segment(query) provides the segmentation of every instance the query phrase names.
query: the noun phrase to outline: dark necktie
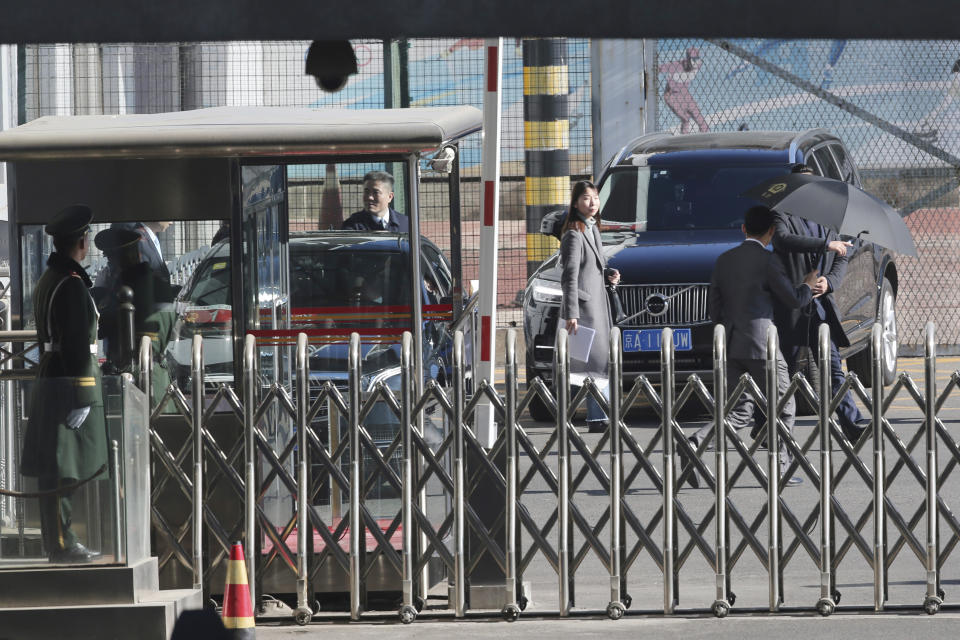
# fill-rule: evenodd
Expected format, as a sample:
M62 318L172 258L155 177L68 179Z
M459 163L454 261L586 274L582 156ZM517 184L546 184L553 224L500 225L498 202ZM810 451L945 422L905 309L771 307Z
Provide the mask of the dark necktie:
M826 238L825 229L817 223L806 219L806 225L812 237L822 240ZM820 258L816 264L811 264L811 268L815 268L822 273L826 265L826 256L825 252L822 248L818 254Z

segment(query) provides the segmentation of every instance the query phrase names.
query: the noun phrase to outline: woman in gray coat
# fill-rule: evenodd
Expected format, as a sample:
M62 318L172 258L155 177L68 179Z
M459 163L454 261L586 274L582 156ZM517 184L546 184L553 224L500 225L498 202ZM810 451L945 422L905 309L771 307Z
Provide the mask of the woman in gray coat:
M612 324L608 297L605 288L604 279L613 284L619 283L620 273L615 270L607 270L598 226L599 198L597 188L589 181L580 181L574 185L567 217L564 223L560 249L562 300L560 317L565 320L567 332L575 335L580 327L588 327L596 332L586 361L571 359L571 373L579 373L595 378L607 377L609 335ZM602 431L606 426L606 416L592 396L587 396L587 423L592 433Z

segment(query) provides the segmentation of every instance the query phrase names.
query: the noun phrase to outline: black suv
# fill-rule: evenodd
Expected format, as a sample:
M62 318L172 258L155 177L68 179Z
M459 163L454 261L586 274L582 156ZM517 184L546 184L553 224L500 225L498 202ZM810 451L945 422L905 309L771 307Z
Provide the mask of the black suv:
M715 260L721 253L742 242L742 213L755 202L739 194L764 180L788 172L791 164L803 161L817 174L860 185L859 175L840 139L821 128L800 133L771 131L712 133L675 136L667 133L650 134L634 140L617 153L600 174L601 230L609 265L622 273L620 293L628 319L622 323L624 377L658 376L661 329L666 326L674 328L676 368L680 382L693 372L708 379L712 377L712 331L707 308L707 293ZM843 284L834 295L851 345L840 354L867 385L870 381L869 339L872 323L878 319L884 327L883 364L885 384L892 382L896 372L897 332L895 309L897 270L891 252L868 242L851 239L854 244ZM523 297L528 381L537 375L551 382L554 342L561 296L559 256L554 254L530 278ZM538 403L531 410L538 419L550 418L544 406Z

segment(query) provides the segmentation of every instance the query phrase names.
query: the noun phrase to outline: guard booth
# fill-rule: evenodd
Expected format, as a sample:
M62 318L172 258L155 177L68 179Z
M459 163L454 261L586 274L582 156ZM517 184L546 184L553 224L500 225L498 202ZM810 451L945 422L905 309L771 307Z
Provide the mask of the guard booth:
M150 539L162 588L201 587L206 598L222 594L231 542L244 541L253 594L326 607L349 592L350 501L344 489L351 452L344 430L351 334L358 333L361 400L383 389L399 391L400 335L413 333L414 386L450 384L453 330L465 330L468 362L475 335L475 298L464 284L460 242L460 140L481 129L481 111L471 107L365 110L218 107L185 112L144 115L45 117L0 134L0 160L8 162L12 294L10 327L24 331L15 347L29 354L33 290L53 246L42 228L55 212L71 203L86 203L94 212L94 233L116 223L143 223L149 228L178 294L166 315L169 321L134 372L148 403ZM364 597L401 591L401 571L393 557L400 544L398 462L403 452L396 404L384 396L363 412ZM408 231L341 230L347 218L364 208L364 177L373 172L389 188L383 172L393 177L391 208L408 222ZM3 528L3 554L30 547L35 514L24 504L17 526ZM427 406L415 425L425 442L440 448L448 428L446 415ZM449 514L449 497L427 484L419 488L418 503L431 522L443 522ZM12 394L20 403L2 429L15 453L25 414L21 394ZM297 335L306 334L307 385L297 376ZM420 593L444 577L438 566L419 567ZM111 266L94 248L85 265L94 280ZM306 434L296 430L301 389L306 389ZM309 449L309 469L301 470L304 448Z

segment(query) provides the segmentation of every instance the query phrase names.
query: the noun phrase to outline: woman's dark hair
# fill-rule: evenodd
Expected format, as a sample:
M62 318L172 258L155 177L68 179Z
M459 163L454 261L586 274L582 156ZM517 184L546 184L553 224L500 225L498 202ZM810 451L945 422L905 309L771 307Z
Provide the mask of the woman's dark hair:
M561 237L569 229L574 229L582 233L586 231L586 224L579 218L576 207L577 200L589 189L598 191L595 185L589 181L583 180L576 182L572 189L570 204L568 208L568 212L561 231ZM599 224L599 211L595 219Z

